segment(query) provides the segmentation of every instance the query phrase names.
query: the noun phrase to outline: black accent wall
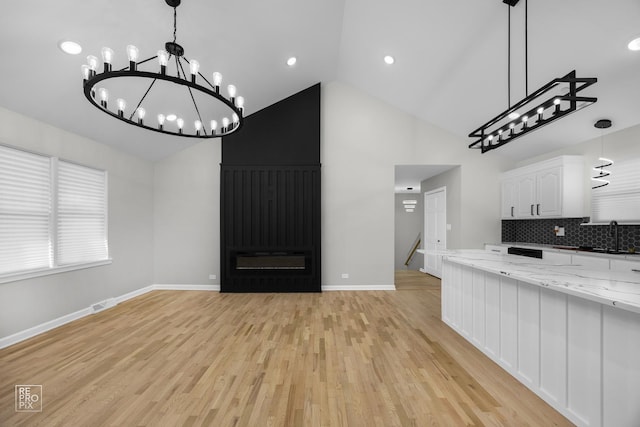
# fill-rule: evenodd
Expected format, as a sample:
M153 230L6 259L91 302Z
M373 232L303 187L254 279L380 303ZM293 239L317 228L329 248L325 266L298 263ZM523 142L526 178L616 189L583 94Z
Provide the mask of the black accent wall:
M221 292L317 292L321 291L320 201L320 83L311 87L247 117L242 130L224 138L222 144L221 187ZM264 255L268 259L305 256L305 268L249 269L238 268L237 258L239 254L258 258ZM260 265L259 259L251 264Z

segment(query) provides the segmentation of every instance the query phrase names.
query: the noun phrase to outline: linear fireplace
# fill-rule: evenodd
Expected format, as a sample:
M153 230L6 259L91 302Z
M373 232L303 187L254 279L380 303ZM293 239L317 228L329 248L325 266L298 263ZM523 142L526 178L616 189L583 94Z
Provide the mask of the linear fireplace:
M307 272L310 267L310 258L309 253L302 252L282 251L256 251L246 252L232 252L231 258L233 268L239 273L251 271L270 270L278 270L281 272L288 271L294 273Z

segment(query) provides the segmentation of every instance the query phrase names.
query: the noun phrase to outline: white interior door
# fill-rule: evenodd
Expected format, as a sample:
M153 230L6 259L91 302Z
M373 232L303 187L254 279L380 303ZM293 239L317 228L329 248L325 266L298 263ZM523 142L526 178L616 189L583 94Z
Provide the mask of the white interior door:
M424 224L424 272L440 278L442 270L442 255L437 255L446 249L446 233L447 229L446 222L446 188L444 187L439 189L424 193L424 200L425 217Z

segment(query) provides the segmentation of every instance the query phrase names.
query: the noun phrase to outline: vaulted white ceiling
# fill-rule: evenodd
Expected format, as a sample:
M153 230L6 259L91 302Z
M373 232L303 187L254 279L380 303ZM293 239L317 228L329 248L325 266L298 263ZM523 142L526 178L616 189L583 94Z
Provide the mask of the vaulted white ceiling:
M468 133L507 108L507 6L499 0L241 0L184 0L178 8L178 40L190 57L200 60L202 72L221 71L246 99L248 115L315 83L336 80L344 81L405 111L465 138ZM148 132L112 119L89 105L82 94L80 68L89 53L99 57L102 46L110 46L116 53L116 62L126 66L125 45L136 44L143 58L151 56L172 38L173 13L163 0L57 0L22 0L4 4L0 20L0 105L51 124L151 160L158 160L193 144L194 140ZM535 0L528 5L529 91L575 69L580 77L598 77L598 83L584 92L599 99L596 104L500 148L501 152L517 160L600 136L592 124L599 118L613 119L612 132L640 123L640 52L630 52L625 45L640 34L640 3L636 0ZM512 102L524 98L524 0L512 9ZM56 45L62 39L73 39L84 47L79 56L64 55ZM387 54L393 55L397 62L390 67L381 60ZM292 55L299 59L292 69L284 63Z

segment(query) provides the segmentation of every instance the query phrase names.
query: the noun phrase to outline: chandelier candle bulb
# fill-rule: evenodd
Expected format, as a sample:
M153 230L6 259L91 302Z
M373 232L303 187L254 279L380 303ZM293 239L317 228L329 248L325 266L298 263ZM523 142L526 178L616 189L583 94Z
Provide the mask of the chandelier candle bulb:
M169 55L167 51L163 50L158 50L157 55L158 61L161 68L161 74L164 75L166 74L166 69L168 62Z
M211 135L215 135L217 128L218 124L216 120L211 120L210 124L211 130Z
M163 126L165 121L165 116L162 114L158 114L157 118L159 127L159 130L163 130Z
M142 107L140 107L137 109L138 119L138 123L141 125L145 124L143 122L143 121L146 114L146 110Z
M90 69L88 65L84 64L81 67L81 72L83 79L84 83L85 82L89 79L90 73Z
M104 72L110 72L111 70L111 65L114 54L113 50L107 47L103 47L102 50L102 55L104 66Z
M218 72L213 72L212 76L213 86L214 84L214 89L216 93L219 93L219 88L222 82L222 74Z
M179 130L179 134L182 134L183 132L184 120L182 118L178 118L176 121Z
M120 98L119 97L116 101L116 102L118 109L118 115L121 117L123 117L123 113L125 108L126 108L126 102L124 99Z
M100 103L102 107L106 109L107 107L108 100L109 94L107 89L103 88L98 88L98 92L100 99Z
M200 65L198 61L196 60L191 60L189 64L190 66L191 78L191 80L194 84L196 81L196 77L199 71Z
M200 120L196 120L194 123L194 126L196 130L196 134L199 136L202 129L202 122Z
M88 55L87 58L88 66L90 70L91 71L90 76L91 77L95 76L96 70L97 70L98 58L93 55Z
M128 45L126 48L127 54L129 61L129 65L130 71L135 71L136 69L136 63L138 59L139 55L139 50L136 46L132 45Z
M236 102L235 101L236 92L236 88L235 86L230 84L227 88L228 94L231 99L232 103Z
M222 131L223 133L227 131L227 128L229 124L229 119L226 117L225 116L222 120Z
M243 112L244 114L244 97L240 96L238 96L235 101L236 105L242 114Z

